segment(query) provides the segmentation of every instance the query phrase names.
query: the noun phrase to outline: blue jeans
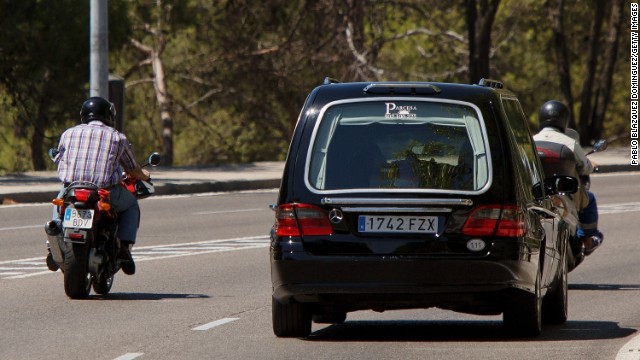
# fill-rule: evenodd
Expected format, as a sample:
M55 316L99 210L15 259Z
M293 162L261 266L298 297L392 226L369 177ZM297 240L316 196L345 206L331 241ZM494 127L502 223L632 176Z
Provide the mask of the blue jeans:
M137 198L122 186L117 185L111 188L109 192L110 196L110 203L115 212L118 214L118 231L117 235L120 240L135 243L140 219L140 211ZM52 218L55 221L59 221L58 208L54 206ZM58 194L58 198L62 196L66 188L62 188Z
M580 225L578 229L578 234L577 234L579 238L585 237L596 236L603 237L602 233L598 229L598 216L597 203L594 194L590 191L588 191L588 204L579 214L579 219Z

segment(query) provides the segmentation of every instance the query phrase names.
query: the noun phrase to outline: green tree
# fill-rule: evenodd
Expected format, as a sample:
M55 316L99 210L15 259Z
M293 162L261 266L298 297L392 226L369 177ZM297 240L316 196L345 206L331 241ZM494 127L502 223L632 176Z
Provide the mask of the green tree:
M620 31L627 10L620 0L609 2L590 0L574 6L564 0L460 0L452 3L435 0L378 1L374 0L266 0L259 2L244 0L157 0L150 2L109 0L110 72L126 78L125 132L140 154L162 147L167 164L183 165L284 159L299 110L307 94L327 76L344 81L422 81L477 82L482 76L500 79L521 98L524 110L534 122L539 105L551 98L568 99L577 119L576 123L589 133L584 139L628 133L628 101L626 93L629 71L617 71L628 64L628 47L617 45L629 41L628 32ZM0 0L0 11L7 15L0 20L5 35L0 40L0 170L15 171L43 168L44 147L53 146L63 129L77 122L78 107L88 91L89 45L88 4L63 0L42 6L42 0Z
M579 31L586 40L577 44L582 48L587 48L586 54L578 49L572 47L566 39L566 33L576 32L575 27L568 29L563 19L566 11L564 0L554 0L549 3L548 7L553 26L553 37L558 75L563 96L571 111L570 126L579 129L582 144L587 145L601 137L606 109L611 97L611 88L618 51L618 44L622 22L623 0L616 0L611 3L600 0L595 0L577 10L570 8L586 20L577 24L582 27ZM573 87L577 86L572 79L582 80L579 95L579 102L575 101ZM580 71L578 76L572 76L571 64ZM608 17L608 33L603 34L602 29ZM579 105L578 118L575 122L574 110ZM589 28L588 35L583 29ZM572 59L569 54L575 54Z
M6 164L7 170L18 171L27 169L44 170L47 166L45 159L45 146L54 146L57 142L57 136L71 120L76 121L80 105L86 96L89 67L89 11L88 2L64 0L44 4L40 1L32 0L22 1L0 0L0 12L6 16L0 17L0 27L4 30L0 46L0 91L3 95L3 100L12 110L5 113L8 117L3 120L3 126L13 123L13 131L11 135L5 133L2 137L8 147L15 148L18 153L25 154L30 160L30 165L25 162ZM113 18L116 18L117 10L121 8L123 1L112 1ZM113 31L110 38L117 41L120 31Z

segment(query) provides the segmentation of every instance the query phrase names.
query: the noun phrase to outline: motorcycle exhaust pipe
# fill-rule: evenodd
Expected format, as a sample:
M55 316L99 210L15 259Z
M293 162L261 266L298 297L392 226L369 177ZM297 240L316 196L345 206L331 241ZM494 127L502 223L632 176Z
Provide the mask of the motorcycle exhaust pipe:
M52 220L45 224L45 231L47 235L48 240L47 242L50 254L51 254L53 259L59 266L63 266L64 260L63 253L61 247L61 243L63 239L61 235L62 233L62 229L58 221Z

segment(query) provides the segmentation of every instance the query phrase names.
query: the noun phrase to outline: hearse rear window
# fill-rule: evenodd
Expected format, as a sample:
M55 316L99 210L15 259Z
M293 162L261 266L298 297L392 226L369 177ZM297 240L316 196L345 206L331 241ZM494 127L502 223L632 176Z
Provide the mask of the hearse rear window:
M412 101L390 99L371 101L342 101L329 104L322 109L313 136L310 153L307 159L307 185L314 190L345 190L360 189L390 191L397 189L411 189L450 192L477 192L487 186L490 178L490 163L486 135L479 110L475 106L466 103L416 100Z

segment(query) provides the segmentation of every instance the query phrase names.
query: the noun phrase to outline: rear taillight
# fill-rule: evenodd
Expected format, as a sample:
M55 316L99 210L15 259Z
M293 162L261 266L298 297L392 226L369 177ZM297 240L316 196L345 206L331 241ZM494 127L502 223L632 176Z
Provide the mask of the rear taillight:
M83 202L87 202L92 191L93 190L85 189L75 189L74 195L77 202L78 201Z
M288 204L280 205L276 210L276 232L278 236L300 236L300 232L297 224L295 214L294 205Z
M489 236L512 237L519 237L525 235L525 221L524 212L517 205L505 205L503 206L495 204L496 205L487 205L481 206L473 210L466 221L462 231L463 235L470 236Z
M68 234L68 237L73 240L82 240L84 237L85 236L81 233L72 233Z
M293 236L316 235L328 235L332 234L332 227L323 209L312 205L295 203L293 204L284 204L277 207L276 214L276 234L279 236Z

